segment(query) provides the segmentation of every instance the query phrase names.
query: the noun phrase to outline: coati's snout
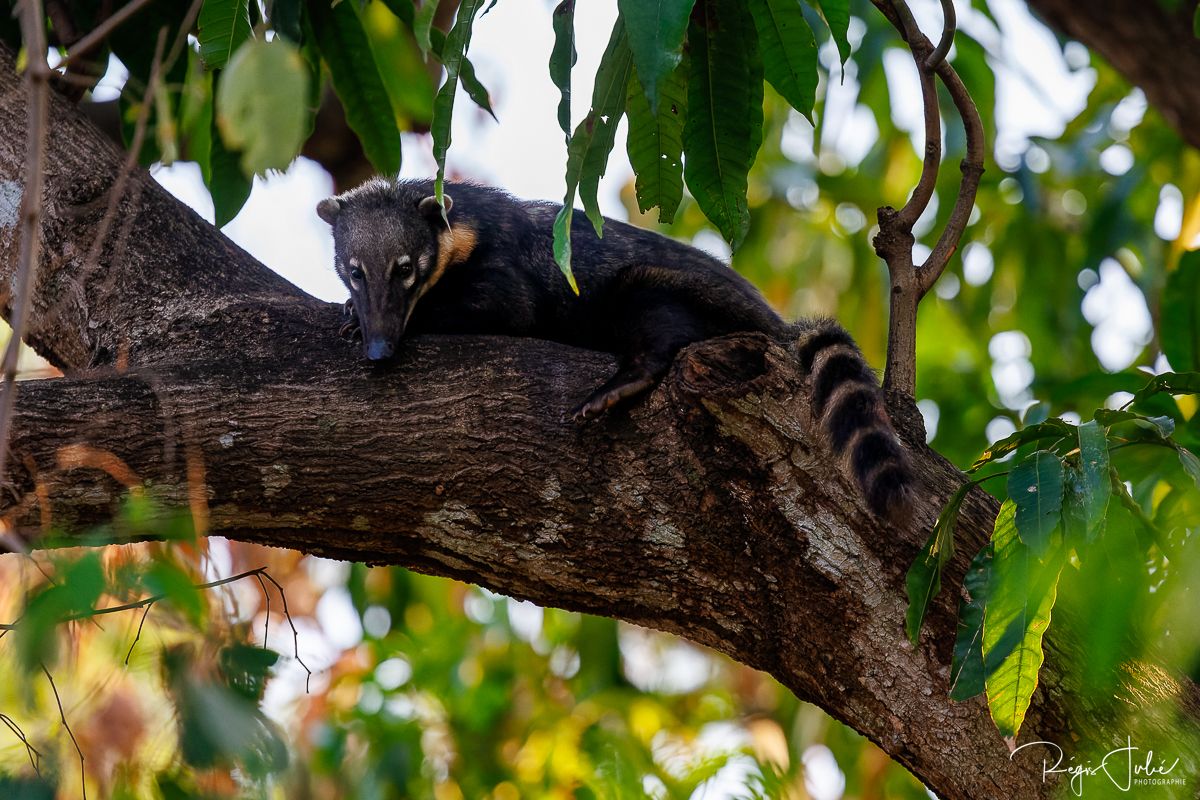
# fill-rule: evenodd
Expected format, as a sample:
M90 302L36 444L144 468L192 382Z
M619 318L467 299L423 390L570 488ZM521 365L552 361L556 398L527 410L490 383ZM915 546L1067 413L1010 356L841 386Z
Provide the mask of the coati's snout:
M371 362L386 362L394 356L415 307L441 275L444 265L438 258L438 235L447 231L441 206L432 195L411 201L417 214L410 219L397 219L393 206L354 203L352 191L348 196L328 198L318 203L317 214L334 229L335 267L350 292L351 304L363 342L363 356ZM445 195L445 209L449 211L453 200Z

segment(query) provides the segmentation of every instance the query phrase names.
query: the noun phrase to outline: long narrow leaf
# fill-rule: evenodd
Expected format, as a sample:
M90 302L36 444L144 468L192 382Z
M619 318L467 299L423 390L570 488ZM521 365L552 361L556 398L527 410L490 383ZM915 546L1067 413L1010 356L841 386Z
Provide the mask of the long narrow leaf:
M688 115L684 132L685 158L684 171L686 184L704 212L736 250L748 232L750 220L747 198L748 173L762 140L763 75L754 25L737 0L699 0L688 32L691 63L688 90Z
M656 205L659 209L659 222L668 223L672 221L683 195L683 130L686 117L687 89L687 59L660 85L660 102L657 115L652 112L635 74L630 80L627 101L629 124L627 151L636 176L635 188L639 209L644 213Z
M812 122L812 114L818 80L818 64L815 37L802 11L798 0L750 0L749 7L757 31L766 79L791 106Z
M557 115L559 124L568 142L571 134L570 119L571 71L577 60L574 29L574 0L563 0L554 9L552 17L552 25L555 38L549 63L550 77L560 93Z
M933 530L923 549L906 574L906 588L909 601L906 616L906 634L913 644L917 643L924 618L934 598L940 592L942 569L952 556L954 549L953 536L960 508L966 495L975 484L967 481L957 490L940 513Z
M1109 460L1107 441L1104 430L1096 420L1079 425L1078 432L1080 446L1081 486L1083 497L1084 521L1087 541L1093 541L1103 525L1110 497Z
M567 187L563 205L554 223L554 252L556 260L574 291L579 292L571 268L571 245L570 238L574 203L577 190L583 202L584 208L598 235L602 235L603 223L597 200L598 182L604 173L615 138L616 127L625 110L626 90L632 68L632 57L627 43L623 20L619 17L614 26L595 78L591 109L575 130L570 140L566 173Z
M483 0L464 0L459 6L455 23L447 37L442 53L442 62L446 70L446 77L435 99L431 130L433 141L433 152L437 166L437 176L435 182L435 196L444 209L444 178L446 157L451 140L451 124L454 100L464 57L470 42L474 20Z
M1002 735L1011 740L1018 734L1038 681L1038 674L1043 661L1042 638L1049 625L1064 557L1062 548L1049 551L1045 559L1039 560L1018 534L1016 520L1017 506L1011 500L1004 503L995 524L992 540L994 558L988 590L983 633L983 662L987 676L985 681L991 715Z
M983 630L989 583L991 578L993 550L990 544L980 550L972 561L964 578L963 586L967 596L960 602L957 630L950 675L950 696L952 700L962 701L986 691L983 657Z
M1059 525L1063 502L1064 468L1062 460L1052 452L1042 450L1033 454L1013 469L1008 478L1008 493L1016 507L1016 526L1021 540L1040 556L1048 550L1052 541L1052 534Z
M252 35L248 9L248 0L204 0L198 19L198 37L201 56L208 68L213 70L224 68L238 47Z
M618 0L617 4L625 25L637 75L652 115L657 114L661 83L674 72L680 62L683 43L688 27L688 22L695 0Z
M829 28L832 36L837 46L843 66L851 54L851 50L848 38L848 31L850 15L849 6L849 0L815 0L816 5L819 9Z
M327 66L336 92L345 110L347 122L363 146L364 152L377 170L386 174L397 174L400 164L400 134L389 96L381 78L366 35L353 2L342 2L333 7L324 2L315 2L307 6L305 37L316 40L320 54Z

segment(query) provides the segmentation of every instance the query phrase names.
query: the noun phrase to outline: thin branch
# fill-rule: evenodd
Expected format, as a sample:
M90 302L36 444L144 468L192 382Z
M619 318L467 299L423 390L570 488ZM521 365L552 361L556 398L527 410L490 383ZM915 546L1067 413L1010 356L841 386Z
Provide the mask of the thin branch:
M15 377L22 343L30 315L30 308L40 254L42 204L46 134L48 122L49 83L52 73L46 61L47 49L43 25L44 16L41 0L23 0L21 11L21 24L27 59L25 79L28 85L28 123L25 160L25 182L19 227L20 247L10 321L11 333L0 369L0 476L7 476L6 465L16 389Z
M924 141L924 154L920 179L909 200L896 216L894 224L909 232L927 208L935 189L942 157L940 112L933 69L927 65L932 59L932 55L927 58L923 55L929 52L928 43L921 34L916 22L907 6L901 1L896 7L901 24L901 34L909 46L917 69L922 95L923 111L925 123Z
M268 589L262 575L256 575L263 593L265 604L264 625L263 644L263 648L266 649L268 640L269 628L270 607L271 603Z
M924 66L926 70L933 71L944 61L952 45L956 27L956 15L953 0L941 0L944 19L943 32L938 44L925 62Z
M60 714L60 719L72 742L78 755L81 773L81 784L83 800L87 800L85 759L77 740L66 718L62 702L53 678L51 674L43 663L41 668L51 686Z
M42 753L35 748L30 742L18 724L7 715L0 713L0 720L22 743L25 747L32 767L37 775L41 777L40 766L40 761L42 757Z
M166 599L168 595L164 593L147 597L140 600L120 605L98 609L91 609L66 616L61 621L66 622L92 618L98 616L143 608ZM196 590L204 590L232 583L254 575L264 575L274 583L273 579L266 573L267 567L261 567L207 583L193 585ZM20 624L20 620L10 623L0 623L0 631L14 630Z
M142 8L153 0L133 0L72 45L70 51L60 64L59 67L69 67L77 59L86 57L91 49L103 42L111 33L117 27Z
M128 666L130 660L135 647L140 639L146 619L154 603L147 603L145 606L139 622L135 637L131 644L124 661L124 665Z
M285 618L289 624L293 632L294 640L294 655L295 659L305 670L307 674L306 681L306 693L309 693L311 678L313 674L312 670L304 663L299 654L298 643L299 638L298 631L290 614L287 603L286 594L282 586L268 573L264 571L261 573L264 578L269 581L276 587L280 594Z

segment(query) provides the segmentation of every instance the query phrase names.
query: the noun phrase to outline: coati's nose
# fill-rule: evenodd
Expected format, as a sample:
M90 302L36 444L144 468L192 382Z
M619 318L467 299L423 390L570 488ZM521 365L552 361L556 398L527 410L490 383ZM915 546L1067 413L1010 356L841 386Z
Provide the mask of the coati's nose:
M379 337L370 340L366 346L366 358L373 361L383 361L391 358L394 353L394 345L386 339Z

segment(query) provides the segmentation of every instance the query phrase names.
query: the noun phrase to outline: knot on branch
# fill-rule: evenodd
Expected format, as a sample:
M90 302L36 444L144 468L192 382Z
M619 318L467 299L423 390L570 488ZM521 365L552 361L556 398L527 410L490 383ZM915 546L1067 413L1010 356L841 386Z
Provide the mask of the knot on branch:
M740 397L763 389L769 369L767 352L772 340L762 334L738 334L705 341L684 349L676 363L675 382L682 393L692 399L700 397L718 400Z

